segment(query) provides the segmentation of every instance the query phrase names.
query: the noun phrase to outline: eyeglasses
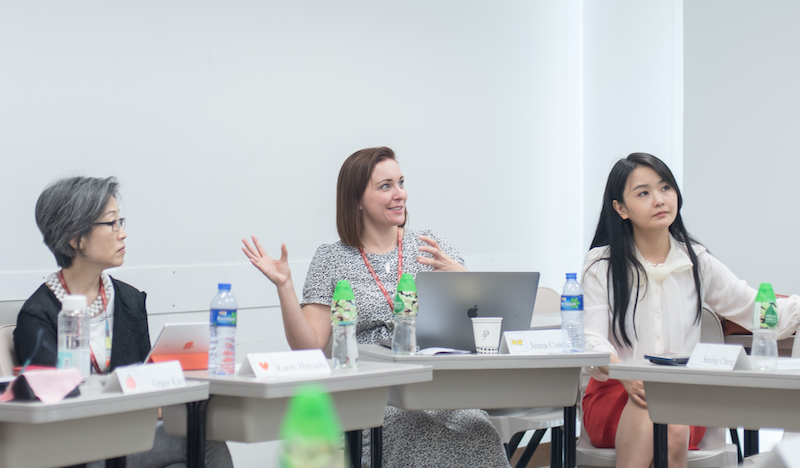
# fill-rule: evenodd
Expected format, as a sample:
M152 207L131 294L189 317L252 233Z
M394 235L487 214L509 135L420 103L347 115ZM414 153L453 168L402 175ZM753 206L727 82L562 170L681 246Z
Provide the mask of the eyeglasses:
M93 224L98 225L106 225L111 227L113 232L118 232L121 228L125 229L126 218L120 218L110 222L97 222Z

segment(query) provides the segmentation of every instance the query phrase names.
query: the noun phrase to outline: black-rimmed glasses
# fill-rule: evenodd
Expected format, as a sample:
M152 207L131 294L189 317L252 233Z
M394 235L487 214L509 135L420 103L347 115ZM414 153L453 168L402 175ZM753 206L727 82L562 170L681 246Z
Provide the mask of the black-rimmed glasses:
M111 227L113 232L118 232L121 228L125 229L126 218L120 218L113 221L107 222L95 222L94 225L106 225Z

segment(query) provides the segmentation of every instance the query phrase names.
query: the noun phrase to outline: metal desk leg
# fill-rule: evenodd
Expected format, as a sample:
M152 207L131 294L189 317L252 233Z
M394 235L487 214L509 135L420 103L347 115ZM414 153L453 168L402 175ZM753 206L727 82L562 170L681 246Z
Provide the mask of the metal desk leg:
M193 402L186 403L187 419L187 468L205 468L206 417L207 408L209 400Z
M564 407L564 462L563 466L566 468L574 468L576 465L576 406Z
M553 468L563 468L563 459L564 451L563 447L564 443L564 432L563 427L553 427L551 433L551 461L550 466Z
M356 430L354 431L349 431L345 433L345 437L348 457L352 468L361 468L362 454L362 430Z
M654 468L668 468L668 426L664 424L654 424Z
M760 453L759 452L759 434L758 430L744 430L744 456L746 457Z
M382 425L371 429L371 468L382 468L382 448L383 444Z

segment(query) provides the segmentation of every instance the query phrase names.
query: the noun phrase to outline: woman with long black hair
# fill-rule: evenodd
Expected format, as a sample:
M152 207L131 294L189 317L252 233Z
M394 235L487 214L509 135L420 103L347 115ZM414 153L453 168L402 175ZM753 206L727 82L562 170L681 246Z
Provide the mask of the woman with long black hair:
M645 354L691 353L700 338L700 319L704 303L715 313L748 329L752 329L756 291L738 278L724 265L689 235L681 217L682 196L672 173L660 159L645 153L634 153L616 163L609 174L597 229L585 262L583 275L586 345L587 349L611 353L611 363L642 359ZM653 460L653 425L649 418L644 387L641 381L609 380L607 367L592 370L592 377L583 399L584 427L594 447L616 447L618 467L649 467ZM669 424L669 466L687 466L687 449L696 449L705 432L705 428ZM800 296L778 300L780 319L778 338L785 338L796 330L800 321Z

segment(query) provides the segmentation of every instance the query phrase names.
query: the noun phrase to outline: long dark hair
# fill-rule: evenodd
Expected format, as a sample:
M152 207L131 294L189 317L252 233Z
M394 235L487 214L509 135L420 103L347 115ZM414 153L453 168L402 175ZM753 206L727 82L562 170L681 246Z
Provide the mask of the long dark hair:
M612 333L615 341L620 345L633 346L625 328L625 321L631 295L632 281L636 286L636 299L632 312L635 319L640 289L640 279L647 276L643 266L636 257L633 236L633 227L630 220L623 219L614 208L613 201L623 204L625 186L630 175L636 168L644 166L651 168L669 185L676 191L678 203L678 211L669 231L675 239L685 244L692 263L692 269L697 295L697 311L694 323L699 323L702 311L701 285L697 260L692 244L699 244L686 230L680 212L683 202L681 193L671 171L659 158L647 153L633 153L624 159L620 159L613 167L609 175L603 198L603 203L596 231L590 248L609 246L609 256L598 261L607 260L609 264L608 272L609 298L613 293L612 316Z

